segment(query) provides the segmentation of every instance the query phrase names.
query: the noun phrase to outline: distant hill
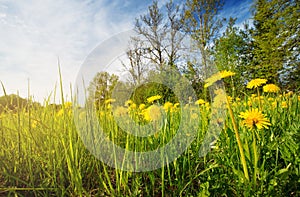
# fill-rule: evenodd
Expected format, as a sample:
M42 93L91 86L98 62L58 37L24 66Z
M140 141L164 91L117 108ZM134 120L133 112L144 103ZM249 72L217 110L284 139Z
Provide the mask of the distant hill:
M28 100L20 97L20 96L13 94L9 95L0 97L0 113L9 111L13 111L13 112L17 110L18 108L23 109L27 107L28 105ZM42 106L39 103L35 102L31 103L31 104L38 107L38 106Z

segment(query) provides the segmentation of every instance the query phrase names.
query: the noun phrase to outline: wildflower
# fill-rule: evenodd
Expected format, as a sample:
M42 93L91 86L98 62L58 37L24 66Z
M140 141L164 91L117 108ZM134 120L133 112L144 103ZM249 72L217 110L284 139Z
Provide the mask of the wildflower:
M251 107L252 105L252 101L248 100L247 103L247 105Z
M125 106L129 107L132 103L133 105L133 101L132 100L128 100L125 102Z
M282 109L283 108L287 108L288 106L287 102L285 101L284 100L281 104Z
M205 84L204 87L206 88L210 86L216 82L224 78L225 78L235 75L235 73L233 72L224 70L224 71L219 72L214 74L210 77L205 80Z
M148 98L147 99L148 103L152 103L157 100L161 99L161 96L159 95L155 95L157 96L152 96Z
M163 107L166 112L170 111L172 109L173 105L171 102L167 102L163 105L165 106Z
M266 92L271 92L275 93L281 90L280 89L280 88L274 84L268 84L264 86L263 87L263 91Z
M139 110L141 110L145 109L146 105L142 103L142 104L139 105Z
M129 107L130 110L135 110L136 108L137 107L135 103L131 103L131 105Z
M150 122L151 120L150 114L148 110L144 109L146 110L143 110L142 114L144 118L145 121Z
M298 101L300 101L300 96L298 96Z
M196 101L195 104L200 105L202 105L206 103L203 99L200 99Z
M210 86L216 82L220 80L221 80L221 75L218 73L215 74L205 80L205 83L204 88L206 88Z
M251 129L256 128L260 129L265 128L267 129L271 124L269 120L267 119L263 113L256 108L255 109L247 110L245 111L247 112L241 112L239 116L239 117L244 119L242 122L243 124Z
M290 90L287 94L284 95L287 97L294 95L293 94L292 90L291 92Z
M250 89L256 88L266 83L268 81L266 79L262 79L259 78L251 80L247 85L247 88Z
M225 71L222 71L220 72L221 78L226 78L232 76L236 75L235 74L234 72L223 70Z
M210 109L210 105L207 101L205 104L206 110L209 110Z

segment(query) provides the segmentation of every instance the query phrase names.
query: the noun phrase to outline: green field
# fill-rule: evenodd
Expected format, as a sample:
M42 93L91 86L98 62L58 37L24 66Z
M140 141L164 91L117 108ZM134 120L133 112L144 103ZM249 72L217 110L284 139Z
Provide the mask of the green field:
M162 103L159 95L149 98L142 104L136 104L131 99L122 106L112 105L117 101L109 98L97 112L97 117L107 138L124 149L139 151L153 150L162 146L173 138L181 124L187 121L191 121L197 125L195 139L182 155L168 165L163 165L158 169L146 172L138 172L124 171L110 167L93 156L84 145L79 135L74 121L72 103L66 102L59 106L49 104L49 100L45 100L44 105L33 104L32 100L22 100L7 96L1 98L2 110L0 117L0 196L162 196L300 196L300 160L299 156L300 148L300 95L292 92L284 93L275 86L266 86L266 81L251 81L243 97L235 97L225 96L222 109L227 115L222 119L216 120L221 129L221 133L215 142L210 147L208 154L204 156L199 155L200 148L209 125L215 121L213 117L215 107L211 104L218 102L218 95L225 95L225 91L215 90L216 96L212 101L204 99L195 100L189 99L189 103ZM150 125L152 129L159 129L158 133L146 138L138 138L127 134L116 122L116 118L124 116L125 113L138 125ZM183 138L190 136L189 132L196 128L187 128L183 126L184 134ZM83 119L89 119L90 114L82 112L77 117ZM161 121L163 126L155 128L156 124L149 124ZM217 80L210 78L212 84ZM207 79L207 86L211 85ZM182 117L188 118L183 121Z

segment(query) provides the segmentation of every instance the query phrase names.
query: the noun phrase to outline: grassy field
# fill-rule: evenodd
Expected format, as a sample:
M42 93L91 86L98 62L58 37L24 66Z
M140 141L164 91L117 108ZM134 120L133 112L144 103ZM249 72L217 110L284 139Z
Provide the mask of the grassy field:
M300 106L300 96L296 93L282 91L273 86L266 86L264 81L255 81L248 85L248 91L239 97L227 97L222 104L228 115L223 119L217 120L221 128L221 132L218 139L211 145L208 154L203 157L199 155L200 148L213 116L214 112L211 101L190 99L188 104L170 103L161 103L159 95L150 98L142 104L137 104L130 100L122 106L115 106L113 99L107 100L97 114L103 130L109 139L124 149L140 151L153 150L164 145L173 138L182 122L191 121L197 124L197 132L194 140L179 158L158 169L146 172L136 172L124 171L110 167L93 156L86 148L79 135L74 121L72 103L67 101L57 108L46 100L42 106L28 104L26 108L16 106L15 110L6 110L0 114L0 196L148 196L300 196L300 118L299 114ZM150 123L151 129L159 129L152 137L140 138L129 135L116 123L115 119L122 118L125 114L138 125L146 125ZM90 114L81 112L77 118L88 119ZM192 128L187 128L183 126L184 134L188 137ZM212 102L217 102L217 96L225 93L215 90L216 97ZM124 125L127 120L121 120ZM162 126L156 128L159 122ZM185 116L186 120L180 118Z

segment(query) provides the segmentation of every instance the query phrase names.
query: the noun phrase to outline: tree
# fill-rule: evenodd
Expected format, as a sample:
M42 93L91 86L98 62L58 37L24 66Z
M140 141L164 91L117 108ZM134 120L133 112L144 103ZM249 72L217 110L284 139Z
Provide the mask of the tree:
M225 85L229 84L231 88L228 91L232 94L236 94L235 90L240 90L244 87L244 83L248 80L248 76L249 72L247 72L248 59L251 54L249 47L249 34L247 34L247 24L244 30L234 26L235 24L236 18L230 18L226 29L222 36L215 40L215 43L213 49L213 54L216 65L219 70L229 70L235 72L234 81L232 78L225 81Z
M299 46L300 38L300 25L299 21L300 15L299 9L300 11L300 2L295 0L290 0L287 6L283 11L282 13L282 17L284 17L286 31L283 32L285 37L285 40L283 44L287 51L285 54L285 66L284 71L285 75L283 76L284 80L283 79L282 83L286 88L291 89L296 89L300 87L300 61L299 63L300 57L300 50Z
M153 89L156 88L157 93L164 97L171 93L169 88L161 84L160 85L152 83L144 86L143 83L150 83L154 73L154 77L172 69L173 70L179 71L179 63L182 57L181 55L185 49L182 42L185 36L182 30L183 25L182 22L183 13L182 15L182 5L175 5L172 0L171 0L160 9L157 1L154 1L152 5L149 6L148 13L145 14L136 19L135 29L137 36L131 38L130 45L126 53L130 63L126 66L123 62L123 65L130 75L128 79L131 84L136 87L143 85L138 89L138 92L133 94L134 97L141 101L148 96L152 96L154 94ZM140 96L141 91L151 95ZM152 90L150 91L142 91L141 88L147 88Z
M141 84L146 76L146 72L148 69L148 61L143 57L147 50L143 41L142 41L137 37L132 37L131 40L130 45L126 53L127 57L129 61L129 65L126 65L123 61L122 63L126 71L128 71L130 75L128 79L128 80L131 84L135 86Z
M299 1L294 0L290 1L280 0L257 0L254 5L254 28L252 32L254 48L254 54L252 62L252 70L254 71L255 77L267 78L271 83L281 83L281 85L287 84L287 76L290 68L299 68L299 48L297 43L299 43Z
M207 79L209 73L207 73L209 68L208 61L210 53L210 45L213 40L217 36L220 29L225 19L220 19L217 17L218 13L222 8L225 2L221 0L209 0L211 1L203 0L186 0L186 8L184 16L184 28L187 33L192 36L192 37L196 42L196 46L200 51L202 58L202 67L197 69L205 69L198 73Z
M105 72L98 72L90 83L88 88L89 96L89 101L93 101L97 107L97 108L104 105L105 100L111 98L113 90L116 85L118 81L118 76L117 76L114 74L110 75L109 73Z
M136 21L135 26L135 30L139 36L139 39L145 44L144 51L144 58L150 59L154 63L157 70L162 71L168 66L178 69L176 65L177 60L180 58L180 51L182 48L182 40L184 39L184 35L182 33L182 15L181 10L182 10L180 5L175 5L171 0L162 8L158 8L158 2L154 1L152 5L148 9L148 13L139 17ZM163 9L167 9L164 13Z

